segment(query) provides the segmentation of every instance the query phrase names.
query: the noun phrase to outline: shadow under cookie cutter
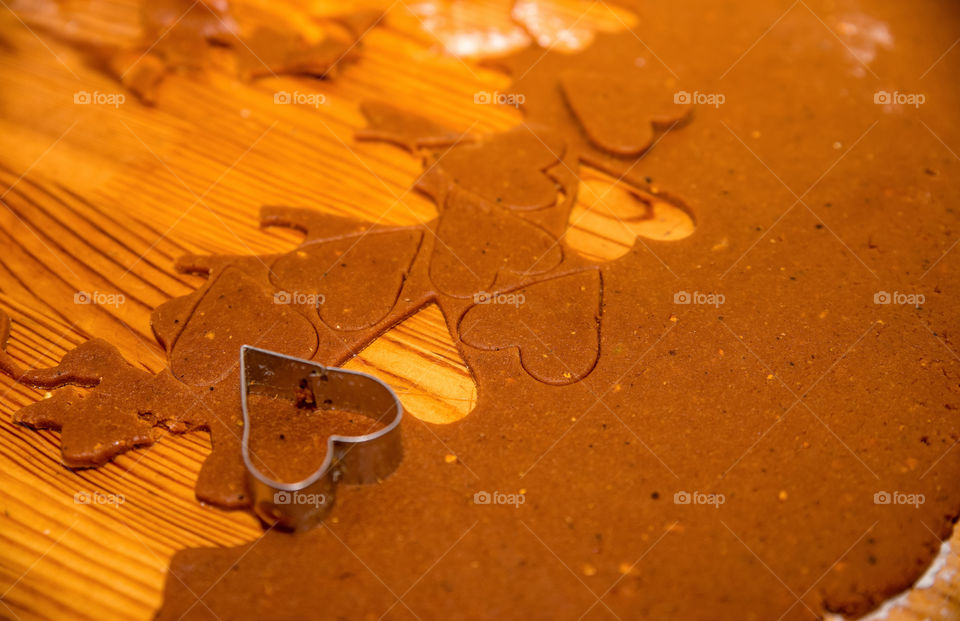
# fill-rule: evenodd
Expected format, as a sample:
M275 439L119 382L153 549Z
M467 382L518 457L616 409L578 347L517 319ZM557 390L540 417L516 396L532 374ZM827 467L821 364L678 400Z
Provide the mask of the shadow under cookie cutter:
M245 345L241 349L241 393L243 417L242 455L247 472L255 512L266 523L297 531L305 531L318 525L332 507L337 483L362 484L379 482L395 471L403 457L400 426L404 410L394 391L385 383L369 374L332 367ZM326 456L321 466L307 478L295 483L282 483L267 476L252 462L249 447L251 425L248 404L250 394L301 402L305 398L321 407L356 412L387 425L371 434L356 436L332 435L328 437Z

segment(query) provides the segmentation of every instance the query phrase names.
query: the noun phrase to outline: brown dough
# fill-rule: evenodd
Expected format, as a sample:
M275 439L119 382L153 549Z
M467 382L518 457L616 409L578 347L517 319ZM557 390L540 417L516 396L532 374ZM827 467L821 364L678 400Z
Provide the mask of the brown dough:
M251 394L248 398L248 409L250 416L250 454L253 463L263 474L278 482L295 483L313 475L322 464L326 456L328 439L331 435L350 436L359 436L372 433L384 427L384 423L360 414L336 409L299 408L296 402Z
M316 43L311 43L280 28L258 27L248 38L245 45L237 50L240 75L247 79L252 79L276 75L305 75L319 77L326 77L338 67L339 61L352 58L356 53L352 41L328 37Z
M452 176L452 182L467 190L482 196L486 200L512 209L527 210L541 209L553 205L557 200L558 190L557 183L547 176L546 169L560 165L565 146L562 140L543 131L539 135L525 126L500 134L494 134L475 144L458 145L442 154L440 165ZM478 162L485 162L484 166L477 166Z
M422 238L422 231L404 230L360 235L329 241L304 244L298 251L279 258L271 267L272 282L285 293L298 298L306 296L306 301L314 300L321 319L328 325L337 330L355 330L372 327L385 317L395 305L405 278L418 251ZM373 291L359 290L355 284L359 282L382 281L383 287Z
M177 43L192 39L203 41L210 40L224 42L234 35L236 27L233 21L228 0L145 0L140 6L142 27L145 40L156 42L160 46L167 46L166 40L171 40Z
M206 419L203 415L188 408L192 400L188 390L166 372L156 376L127 364L114 347L105 341L97 339L85 343L68 353L57 367L49 369L21 370L5 353L0 356L0 369L23 382L38 387L56 389L48 398L27 406L18 412L13 421L36 428L60 430L63 463L70 467L92 467L101 465L121 453L136 447L152 444L157 439L156 427L162 426L180 432L200 427ZM74 389L71 385L93 388L86 394ZM136 401L136 407L130 407L131 395Z
M357 133L357 140L376 140L389 142L413 152L423 148L434 148L452 145L462 140L471 141L467 137L451 130L427 118L417 115L412 115L383 102L371 101L363 101L360 106L361 111L367 120L369 125Z
M498 278L521 273L525 270L535 273L547 272L561 262L563 254L558 244L543 229L493 205L479 203L462 192L451 196L444 208L437 230L430 266L431 280L441 292L459 297L466 297L491 290Z
M668 103L667 97L661 96L662 101L657 100L649 87L641 83L642 75L608 75L573 72L562 76L560 83L567 102L594 146L616 155L637 156L645 152L652 144L657 133L683 121L690 113L690 105Z
M382 12L366 9L332 15L324 19L332 26L319 41L309 41L278 14L263 10L254 24L242 29L231 15L229 0L146 0L141 6L142 33L139 42L125 47L109 46L74 39L62 33L52 33L86 53L92 65L119 81L144 104L154 105L158 88L168 74L182 70L199 71L212 70L219 66L213 48L228 48L234 58L238 75L247 80L279 75L303 75L324 78L331 77L340 66L358 57L362 38L383 19Z
M960 459L949 450L957 438L959 364L933 337L957 321L952 266L940 264L936 292L922 309L879 307L871 302L878 285L814 217L788 217L723 284L724 307L673 304L680 289L713 286L736 258L713 247L744 253L781 210L768 207L782 187L757 181L765 169L726 132L693 121L648 150L645 135L625 142L651 161L609 152L589 135L589 125L626 137L633 130L615 110L595 109L602 119L578 119L562 91L561 77L586 66L610 66L619 59L652 58L634 34L600 35L594 47L572 56L532 49L506 61L521 78L514 91L526 93L526 116L561 133L567 141L565 155L598 167L659 199L666 192L645 178L651 168L673 180L670 191L697 198L698 234L675 244L656 244L655 253L670 265L686 268L679 282L642 248L602 268L601 355L591 373L568 386L551 386L527 373L515 348L517 329L493 318L514 310L467 303L457 312L450 298L436 297L452 325L476 321L482 340L462 332L461 351L480 385L480 404L473 414L447 427L404 421L405 460L383 486L343 489L327 526L294 538L270 533L258 542L232 550L186 551L175 556L172 570L210 605L220 615L293 617L322 603L327 616L465 618L608 618L607 607L622 619L806 619L830 610L861 614L918 577L958 514ZM865 233L887 241L887 268L912 273L926 251L875 218L880 194L850 181L849 168L841 185L831 185L835 218L845 224L855 251L874 264ZM367 107L368 136L393 141L428 157L449 144L456 132ZM442 159L420 186L440 203L439 234L462 200L473 214L496 207L459 175L450 175ZM201 615L195 596L171 578L160 618ZM955 184L948 189L922 170L936 156L912 153L908 184L959 201ZM880 489L923 493L928 501L917 507L874 504ZM472 504L474 492L519 493L527 497L521 507ZM725 494L720 507L676 504L673 495L695 491ZM943 199L910 207L939 222L956 220L939 212ZM891 146L903 139L902 125L872 130ZM652 81L652 101L669 103L674 87ZM873 184L870 165L862 158L846 162ZM707 14L701 31L721 31L719 12ZM659 107L644 108L641 129L660 118ZM571 268L575 258L564 252L564 261L537 281ZM755 18L755 32L762 32L780 13ZM548 284L518 283L495 291L533 290ZM829 37L817 23L814 51ZM872 84L857 89L869 109ZM587 341L569 344L575 356L590 347ZM443 461L451 450L468 469ZM492 167L477 154L478 176ZM747 41L725 51L735 60ZM816 383L801 405L794 396ZM708 148L723 149L714 159L701 155ZM518 211L528 223L540 212ZM510 232L518 245L530 237ZM919 223L910 233L925 237Z
M882 111L872 103L876 84L844 73L854 62L819 21L797 8L744 60L753 70L728 74L723 89L758 106L723 110L731 131L772 136L757 146L775 171L787 160L794 175L815 180L835 158L831 141L858 139L847 127L883 114L875 129L808 197L809 211L782 212L794 199L719 122L719 112L698 108L695 121L636 156L609 152L619 134L633 151L662 112L644 104L639 122L606 109L574 111L563 91L563 76L601 66L607 72L656 61L635 34L601 35L582 54L566 55L532 48L503 61L517 76L513 91L526 93L526 118L563 137L562 166L529 166L516 195L483 187L493 164L476 148L476 166L445 167L442 157L420 187L438 202L439 219L424 227L385 229L305 211L271 209L263 221L304 230L306 244L337 246L347 235L390 230L416 231L424 237L391 310L373 326L353 331L335 330L309 304L292 308L311 326L291 320L287 343L316 338L316 361L339 363L427 303L437 303L479 387L479 404L471 415L447 426L403 419L404 461L381 485L342 487L327 523L301 536L271 532L244 547L181 551L173 560L159 619L217 618L438 618L809 619L834 610L857 616L914 582L960 514L958 427L960 363L951 353L959 290L955 256L937 260L956 238L957 164L934 138L918 132L914 110ZM598 267L560 249L577 183L567 173L583 161L659 198L665 195L646 175L664 177L699 217L697 233L682 241L638 248L618 260ZM783 12L758 2L711 8L649 4L644 22L662 55L703 80L705 71L689 65L688 41L697 41L701 59L736 57ZM229 374L205 398L214 448L198 480L198 495L228 507L244 505L236 437L237 377ZM241 271L268 296L278 291L267 266L295 259L284 257L188 257L179 267L208 274L209 284L158 309L153 320L158 338L171 353L205 295L231 270ZM23 376L31 385L94 385L79 406L54 413L37 409L36 421L66 428L93 394L122 372L123 362L93 341L66 356L60 367ZM372 136L393 140L429 159L456 133L380 109L367 111ZM910 35L948 34L959 16L929 4L889 4L873 9ZM89 437L107 444L139 434L136 403L161 393L150 383L124 394L125 423L116 437L97 427ZM930 120L951 118L956 60L926 78L947 96L927 103ZM498 292L524 292L529 301L516 308L474 302L477 284ZM921 307L874 304L880 287L927 293ZM674 302L679 292L718 290L727 296L722 307ZM397 286L395 268L363 283L381 313L380 290ZM558 386L559 361L540 367L529 360L549 348L567 363L573 381ZM894 77L915 79L917 68L890 53L877 58ZM557 202L536 209L511 208L545 203L538 188L545 171L559 181ZM881 490L924 495L917 506L876 503ZM662 102L679 86L650 78L651 101ZM437 250L440 240L465 259L474 276ZM248 329L243 313L219 317L232 330ZM682 501L695 495L723 494L722 505ZM797 97L797 75L809 77L802 88L824 111ZM4 354L1 369L16 377L24 373ZM76 404L80 394L68 391L57 403ZM943 51L924 47L924 65ZM487 146L513 137L477 137ZM536 340L512 321L531 323ZM790 44L792 65L779 52Z
M288 304L280 303L249 276L235 268L228 268L219 274L211 283L186 322L171 351L171 371L180 381L193 386L208 386L216 384L238 368L240 347L247 344L301 358L311 358L316 351L317 341L310 322ZM235 317L236 321L224 322L223 316Z
M481 303L470 308L459 322L460 337L464 343L483 350L496 351L515 346L525 370L533 377L549 384L565 385L583 379L595 366L599 352L601 280L599 271L591 269L572 274L558 276L517 289L492 293Z

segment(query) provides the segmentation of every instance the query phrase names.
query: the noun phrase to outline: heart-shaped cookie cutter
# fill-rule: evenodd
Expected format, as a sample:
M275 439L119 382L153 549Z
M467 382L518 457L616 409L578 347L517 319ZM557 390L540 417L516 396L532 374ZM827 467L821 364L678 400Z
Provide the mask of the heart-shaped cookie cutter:
M396 470L403 457L400 426L404 410L397 396L387 384L368 374L319 364L247 345L241 347L241 392L243 419L242 453L256 514L265 522L290 530L305 531L318 525L332 507L337 483L364 484L379 482ZM319 409L343 409L385 423L384 427L372 433L358 436L332 435L328 437L326 456L321 466L308 477L295 483L284 483L268 477L253 463L249 446L251 425L248 403L250 394L316 404Z

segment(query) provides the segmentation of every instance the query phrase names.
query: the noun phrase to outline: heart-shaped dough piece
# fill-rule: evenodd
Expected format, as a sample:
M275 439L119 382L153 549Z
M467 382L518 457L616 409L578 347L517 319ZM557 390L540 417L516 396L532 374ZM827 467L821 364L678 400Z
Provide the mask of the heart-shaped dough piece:
M183 331L174 343L170 356L171 370L176 378L190 385L198 386L213 385L238 368L241 347L246 344L309 360L314 355L318 342L315 328L307 318L290 305L277 304L272 293L237 268L227 268L211 284L188 319Z
M594 145L616 155L635 156L644 153L653 143L657 130L663 130L686 119L692 108L687 104L673 103L672 95L664 89L654 89L638 79L573 72L561 77L561 88L575 116Z
M513 291L491 294L486 300L471 307L464 315L459 326L459 336L464 343L482 350L496 351L511 347L518 349L522 366L532 377L547 384L564 385L581 380L592 371L598 359L602 288L600 270L588 269L582 271L541 281Z
M420 230L402 230L398 231L373 232L327 241L310 242L276 260L273 265L271 279L280 290L276 295L280 301L296 305L314 306L323 322L336 330L357 330L373 326L387 315L395 305L405 278L420 246L422 235Z
M484 205L476 199L462 193L455 193L448 201L436 232L437 238L431 258L429 271L431 280L441 292L458 297L469 297L479 292L490 291L500 274L508 280L517 275L544 273L557 266L562 260L562 251L556 240L541 228L507 211Z
M557 182L549 177L545 171L552 166L559 165L564 152L564 142L549 131L539 135L525 125L506 132L494 134L475 143L460 144L439 156L438 166L450 175L454 183L497 205L518 210L533 210L545 208L556 204L559 190Z

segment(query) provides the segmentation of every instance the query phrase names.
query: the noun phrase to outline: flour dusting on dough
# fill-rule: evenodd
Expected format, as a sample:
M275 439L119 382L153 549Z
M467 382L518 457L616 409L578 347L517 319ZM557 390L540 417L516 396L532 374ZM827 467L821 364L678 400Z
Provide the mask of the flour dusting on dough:
M872 18L862 13L856 13L845 17L838 22L837 29L841 39L847 48L848 54L856 64L852 72L858 77L863 77L866 73L865 67L874 61L879 48L889 50L893 48L894 39L886 23Z

